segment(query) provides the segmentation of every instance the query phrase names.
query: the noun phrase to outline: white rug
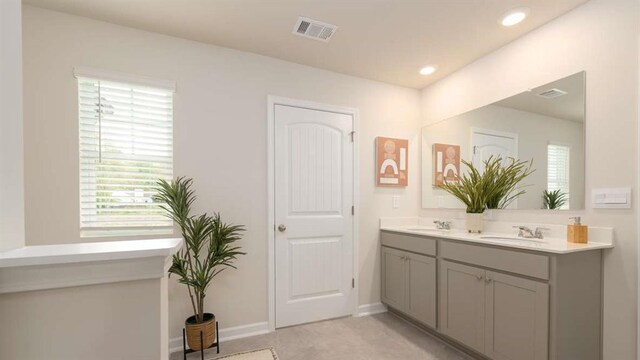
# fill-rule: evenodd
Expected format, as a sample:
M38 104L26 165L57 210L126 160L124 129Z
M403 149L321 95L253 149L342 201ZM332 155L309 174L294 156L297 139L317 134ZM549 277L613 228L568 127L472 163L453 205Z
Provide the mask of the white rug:
M219 357L211 358L216 360L220 359L233 360L279 360L273 348L267 348L263 349L250 351Z

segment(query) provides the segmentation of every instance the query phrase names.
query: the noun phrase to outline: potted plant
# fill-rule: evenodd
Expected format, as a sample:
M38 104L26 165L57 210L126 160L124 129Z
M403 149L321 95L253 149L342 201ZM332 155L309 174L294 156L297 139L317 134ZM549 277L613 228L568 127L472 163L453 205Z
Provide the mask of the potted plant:
M544 190L543 195L543 209L560 209L566 202L566 194L559 189L552 191Z
M486 207L487 197L487 180L473 164L461 159L462 163L467 166L469 172L457 177L455 181L447 181L439 187L448 192L461 201L466 205L466 221L467 231L471 233L481 233L483 230L483 213Z
M466 220L468 233L481 233L483 229L483 214L485 209L500 209L505 208L526 191L516 186L534 171L532 167L533 161L522 161L509 158L506 165L501 157L491 157L483 162L485 170L481 173L472 163L462 160L461 161L468 169L467 173L456 177L455 181L445 181L441 188L462 201L466 206Z
M486 180L489 185L487 196L487 209L505 209L516 199L520 196L526 193L522 186L518 186L522 180L532 174L535 170L532 168L533 164L533 160L527 161L517 160L511 157L505 160L499 157L491 157L484 162L485 168L483 175L488 178Z
M184 241L184 247L173 256L171 265L168 271L170 275L176 275L180 283L186 285L192 305L193 315L187 318L185 322L187 341L190 348L194 350L201 350L200 333L203 337L202 346L207 349L216 341L216 323L214 314L204 312L204 302L208 288L214 277L227 268L235 268L233 261L237 256L246 254L232 244L241 238L240 234L245 228L240 225L231 225L222 221L218 212L213 215L202 214L197 216L191 215L191 207L196 198L192 187L192 179L180 177L170 182L159 179L156 188L157 194L153 198L166 212L168 217L172 219L179 227Z

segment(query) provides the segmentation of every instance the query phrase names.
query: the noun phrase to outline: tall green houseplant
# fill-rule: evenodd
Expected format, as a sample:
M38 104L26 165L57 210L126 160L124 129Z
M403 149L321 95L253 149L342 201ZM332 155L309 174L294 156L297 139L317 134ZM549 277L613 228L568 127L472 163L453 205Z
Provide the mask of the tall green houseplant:
M204 303L207 291L214 277L227 268L236 268L232 263L240 255L245 255L234 243L241 238L241 234L244 230L243 225L231 225L222 221L218 212L213 215L204 214L196 216L191 214L191 208L196 198L195 194L192 188L192 179L180 177L170 182L159 179L156 189L157 193L153 199L167 212L167 216L173 220L179 227L184 241L184 247L177 253L173 257L169 273L177 276L179 282L187 286L196 323L201 323L205 320Z

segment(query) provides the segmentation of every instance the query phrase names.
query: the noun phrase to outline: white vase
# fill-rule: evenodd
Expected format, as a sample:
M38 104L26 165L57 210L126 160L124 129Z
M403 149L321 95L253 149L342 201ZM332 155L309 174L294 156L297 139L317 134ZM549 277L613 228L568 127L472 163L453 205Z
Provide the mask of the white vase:
M466 223L467 231L470 233L482 233L483 229L483 213L467 213L466 216Z

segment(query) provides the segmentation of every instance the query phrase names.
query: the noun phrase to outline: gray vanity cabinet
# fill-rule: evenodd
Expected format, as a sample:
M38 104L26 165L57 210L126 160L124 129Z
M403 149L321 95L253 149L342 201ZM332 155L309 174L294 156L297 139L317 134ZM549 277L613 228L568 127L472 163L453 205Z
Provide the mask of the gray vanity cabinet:
M484 336L485 342L484 353L493 360L546 360L548 356L548 316L549 302L548 285L540 282L490 271L486 271L484 278L485 288L485 327Z
M440 284L441 302L440 306L441 316L440 331L452 338L495 360L547 360L548 314L548 285L535 281L447 261L443 261L441 267Z
M405 312L417 320L431 327L436 328L436 259L434 258L413 253L407 253L406 267L406 271L405 275L407 284Z
M442 261L440 268L440 325L439 330L450 337L482 353L484 349L485 342L484 338L485 296L485 285L483 279L485 271L479 268L446 261Z
M386 247L382 247L382 292L381 297L383 302L399 310L403 310L405 306L406 285L405 276L406 271L405 266L405 252L399 250Z
M484 358L495 360L601 360L602 251L587 251L563 254L553 254L477 244L428 236L417 236L386 231L381 231L382 271L382 303L424 325L434 334L442 335L453 344Z
M436 259L427 255L403 250L404 243L398 243L399 248L393 248L385 246L381 247L382 259L382 302L408 315L426 325L435 328L437 315L436 308L437 285L436 280ZM435 244L434 247L419 248L426 253L435 252ZM390 236L383 237L383 242L395 236L391 233ZM406 237L405 241L411 241L411 237Z

